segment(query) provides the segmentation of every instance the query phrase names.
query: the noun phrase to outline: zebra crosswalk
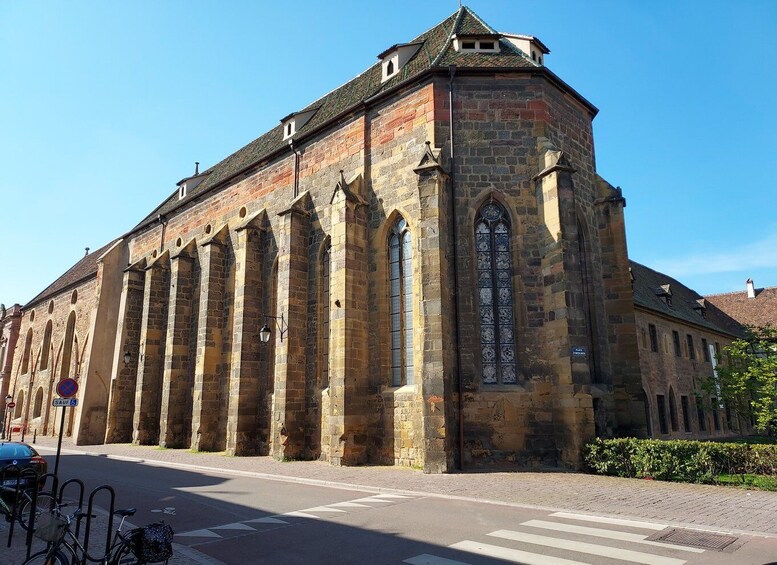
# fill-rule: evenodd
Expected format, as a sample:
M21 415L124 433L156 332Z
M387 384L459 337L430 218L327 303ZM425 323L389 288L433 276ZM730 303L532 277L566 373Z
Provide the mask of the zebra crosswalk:
M471 565L464 556L468 554L503 561L532 565L582 565L605 558L624 563L636 563L648 565L682 565L692 558L698 557L707 550L696 547L665 543L648 539L658 531L666 529L668 525L646 522L592 516L562 512L551 513L546 520L535 519L522 522L510 529L502 529L451 544L447 549L454 550L443 555L421 554L403 560L410 565Z

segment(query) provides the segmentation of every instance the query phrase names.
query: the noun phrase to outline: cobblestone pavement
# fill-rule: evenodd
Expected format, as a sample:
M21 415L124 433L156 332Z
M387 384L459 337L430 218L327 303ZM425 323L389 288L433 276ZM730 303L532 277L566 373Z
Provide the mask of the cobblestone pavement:
M63 442L63 452L70 453L76 452L158 462L184 468L208 468L213 470L253 474L264 478L344 487L355 486L368 491L410 491L431 496L451 497L489 503L518 505L553 510L567 510L609 516L653 520L680 526L739 533L777 536L777 492L754 491L735 488L596 476L576 473L550 472L482 472L429 475L409 469L376 466L356 467L335 467L319 461L280 462L268 457L229 457L216 453L193 453L187 450L167 450L154 447L113 444L94 446L75 446L65 438ZM56 438L37 438L36 444L46 456L56 449ZM0 541L5 551L6 535L5 524L0 527ZM181 556L179 563L197 562L193 556Z

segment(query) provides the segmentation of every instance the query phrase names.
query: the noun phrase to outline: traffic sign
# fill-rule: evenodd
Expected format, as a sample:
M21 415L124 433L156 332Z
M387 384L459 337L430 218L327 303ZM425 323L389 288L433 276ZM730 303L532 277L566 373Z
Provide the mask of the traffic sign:
M9 402L7 405L8 408L14 408L16 405L16 403L14 402Z
M77 393L78 389L78 383L75 379L71 378L64 378L57 384L56 391L58 395L64 398L69 398L73 396Z
M78 399L74 398L54 398L52 405L55 407L75 407L78 403Z

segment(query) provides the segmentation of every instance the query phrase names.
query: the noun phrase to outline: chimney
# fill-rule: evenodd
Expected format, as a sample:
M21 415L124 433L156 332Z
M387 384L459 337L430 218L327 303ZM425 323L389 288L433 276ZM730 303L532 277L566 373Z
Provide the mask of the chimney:
M754 299L755 297L755 293L754 284L751 278L748 278L746 282L747 293L747 297L750 299Z
M194 176L197 176L199 173L199 162L195 162L195 171Z
M85 247L85 255L86 257L89 253L90 249L89 247Z

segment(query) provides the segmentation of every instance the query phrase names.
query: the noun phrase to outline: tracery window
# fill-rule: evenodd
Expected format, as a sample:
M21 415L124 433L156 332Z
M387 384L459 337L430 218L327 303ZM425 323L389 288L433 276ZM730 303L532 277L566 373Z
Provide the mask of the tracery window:
M397 386L414 383L413 344L413 327L412 246L411 235L405 220L400 215L393 225L388 237L389 257L390 330L392 385Z
M512 260L510 248L511 229L505 210L495 202L489 201L479 211L475 226L479 310L482 377L484 384L517 384L516 355L514 328L514 311L512 273Z

